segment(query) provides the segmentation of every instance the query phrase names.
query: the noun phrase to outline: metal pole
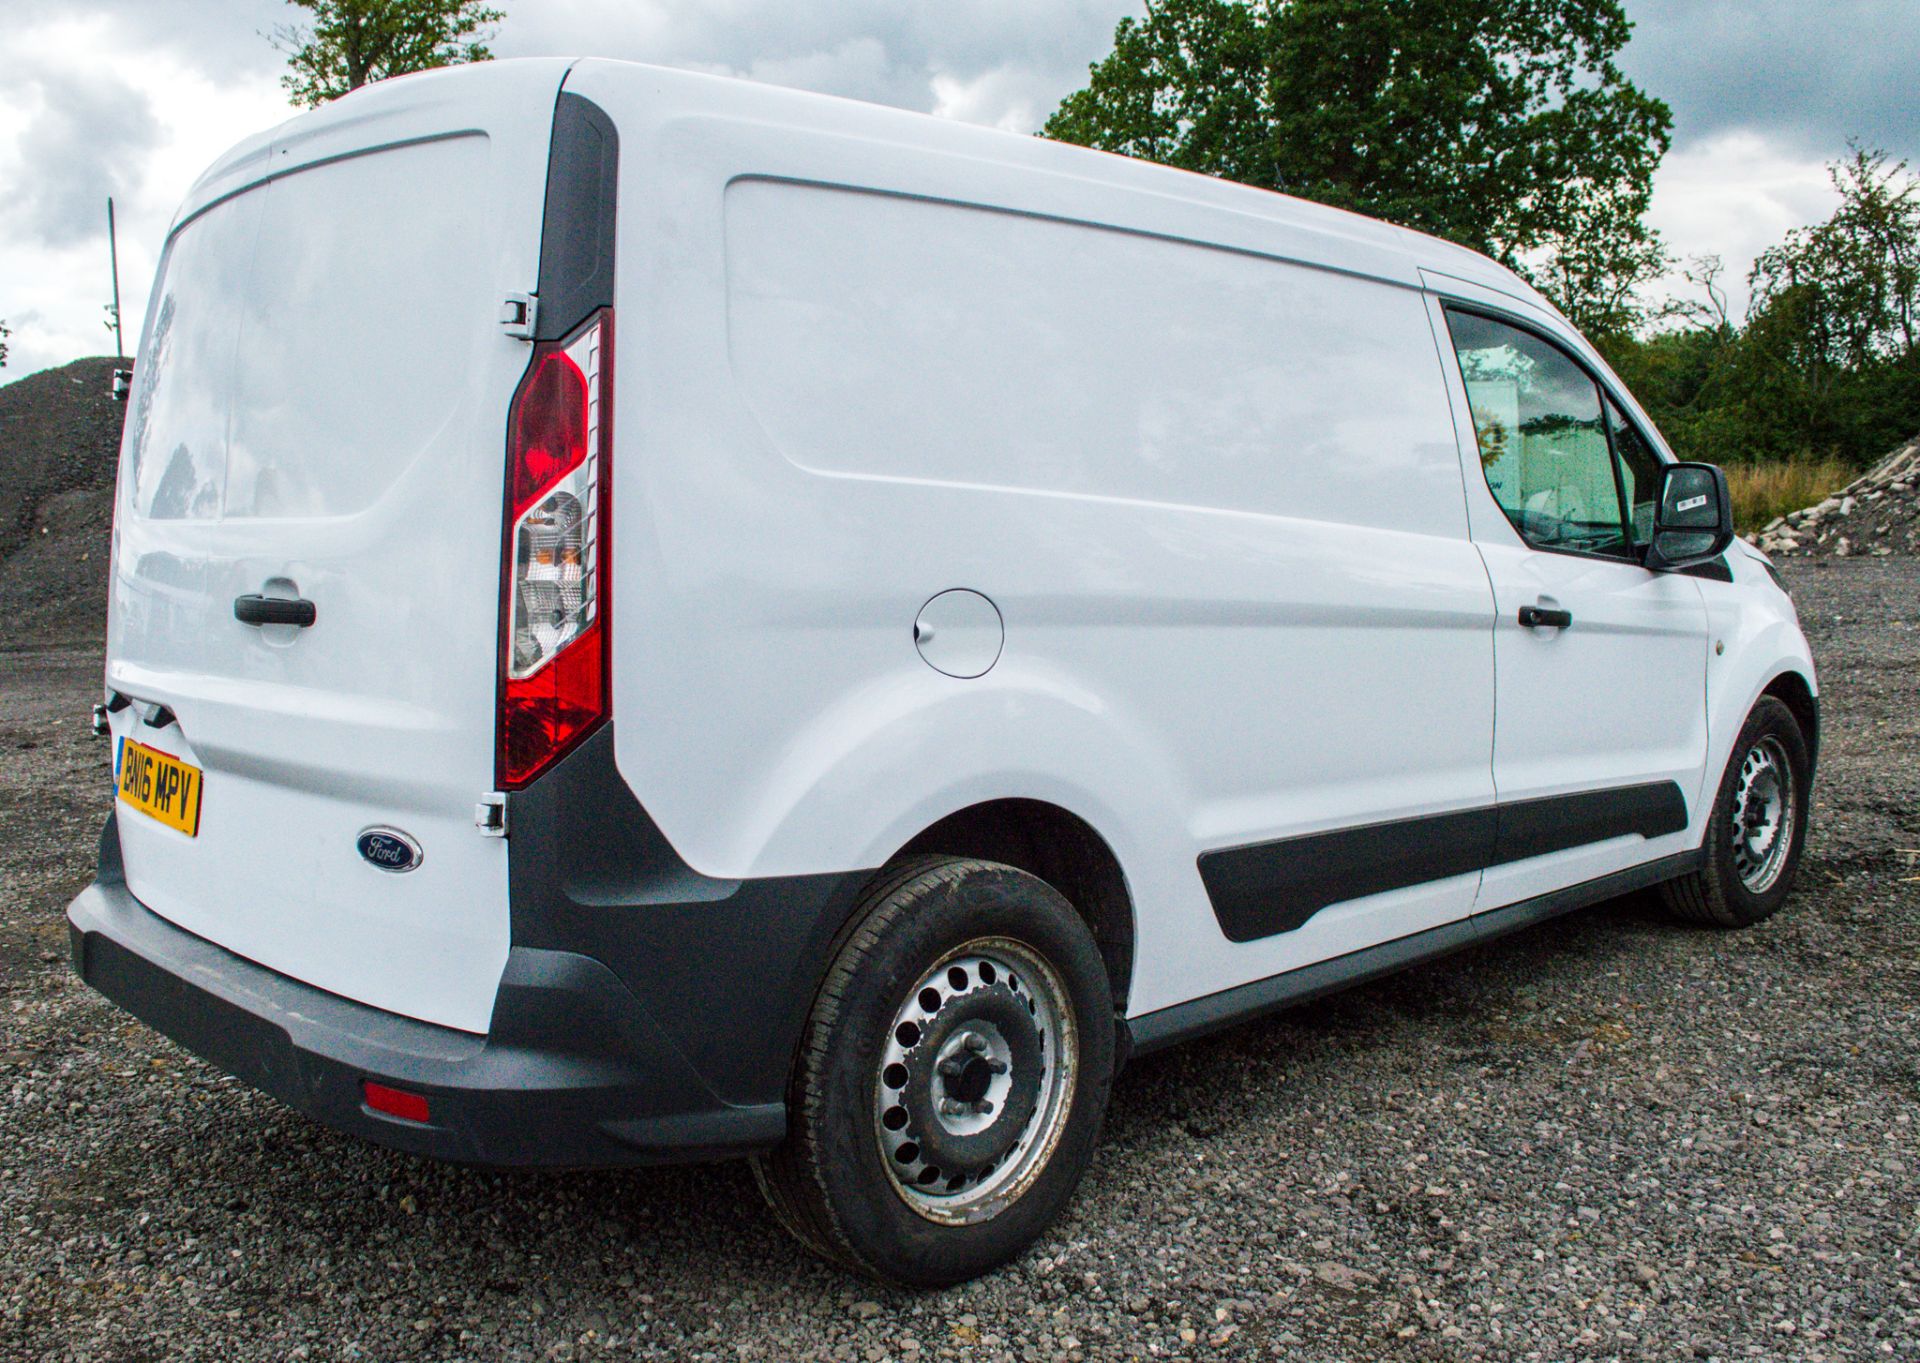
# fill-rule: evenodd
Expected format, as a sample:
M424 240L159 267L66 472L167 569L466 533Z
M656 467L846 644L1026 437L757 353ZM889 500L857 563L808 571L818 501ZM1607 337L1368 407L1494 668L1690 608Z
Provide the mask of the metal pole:
M109 224L110 256L112 264L113 304L114 327L116 342L116 359L124 357L125 351L120 312L120 294L117 261L117 242L113 199L110 195L107 203Z

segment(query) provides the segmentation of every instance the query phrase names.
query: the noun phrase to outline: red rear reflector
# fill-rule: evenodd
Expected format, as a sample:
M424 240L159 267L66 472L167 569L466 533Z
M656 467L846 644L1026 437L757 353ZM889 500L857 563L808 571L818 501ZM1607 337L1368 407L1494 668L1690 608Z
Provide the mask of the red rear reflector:
M375 1111L406 1120L424 1123L429 1121L429 1102L424 1096L400 1090L370 1081L363 1081L363 1091L366 1105Z

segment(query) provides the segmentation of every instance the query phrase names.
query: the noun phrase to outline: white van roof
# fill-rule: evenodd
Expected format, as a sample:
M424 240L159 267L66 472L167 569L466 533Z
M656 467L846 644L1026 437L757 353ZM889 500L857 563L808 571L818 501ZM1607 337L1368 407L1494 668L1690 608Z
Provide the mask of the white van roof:
M434 106L521 95L548 82L556 90L570 69L592 67L597 78L642 82L666 106L682 98L706 111L723 102L741 117L798 123L839 133L1063 174L1105 188L1153 195L1272 223L1300 235L1338 241L1341 268L1354 268L1356 256L1378 255L1381 275L1405 281L1417 270L1434 272L1520 299L1559 317L1552 304L1520 276L1481 253L1421 232L1306 200L1164 165L927 114L742 79L604 58L525 58L456 66L382 81L239 142L194 183L175 225L211 202L260 179L385 140L380 125L393 121L414 124Z

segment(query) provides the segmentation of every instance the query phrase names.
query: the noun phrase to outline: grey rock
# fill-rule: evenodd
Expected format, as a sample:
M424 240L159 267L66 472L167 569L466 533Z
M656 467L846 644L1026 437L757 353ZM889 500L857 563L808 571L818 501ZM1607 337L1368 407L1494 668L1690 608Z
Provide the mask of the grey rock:
M1313 1277L1316 1282L1341 1292L1353 1292L1376 1286L1379 1280L1377 1276L1351 1266L1331 1261L1323 1261L1313 1266Z

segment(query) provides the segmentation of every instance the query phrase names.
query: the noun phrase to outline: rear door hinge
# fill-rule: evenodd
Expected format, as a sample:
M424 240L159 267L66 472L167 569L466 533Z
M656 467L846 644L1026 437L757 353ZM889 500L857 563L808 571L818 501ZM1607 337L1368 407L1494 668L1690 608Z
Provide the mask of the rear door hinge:
M484 837L505 838L508 834L507 795L502 792L488 792L475 807L474 817L476 826Z
M534 337L537 324L537 297L528 293L515 292L507 294L500 308L499 322L504 332L511 337L531 341Z

